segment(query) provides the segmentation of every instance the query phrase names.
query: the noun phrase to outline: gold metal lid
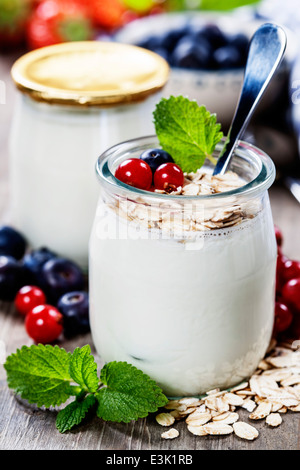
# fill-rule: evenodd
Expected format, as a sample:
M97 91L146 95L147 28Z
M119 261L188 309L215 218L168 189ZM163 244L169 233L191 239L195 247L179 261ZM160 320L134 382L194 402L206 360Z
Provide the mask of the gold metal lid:
M16 61L11 70L12 77L18 89L27 94L35 100L55 104L83 106L105 106L130 103L143 100L148 96L163 88L167 81L169 73L169 66L163 58L152 52L136 46L111 42L89 41L82 42L70 42L37 49L24 55Z

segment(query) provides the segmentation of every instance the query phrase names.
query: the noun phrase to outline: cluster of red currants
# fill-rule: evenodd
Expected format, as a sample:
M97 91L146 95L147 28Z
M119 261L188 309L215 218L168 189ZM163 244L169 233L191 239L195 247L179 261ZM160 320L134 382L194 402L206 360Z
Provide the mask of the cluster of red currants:
M161 149L150 149L143 152L139 158L131 158L124 161L118 166L115 173L115 177L122 182L139 189L150 191L154 191L155 189L169 191L175 190L184 184L184 175L180 167L174 163L173 159L169 153Z
M36 286L23 286L16 295L14 303L17 311L25 317L25 328L29 336L38 343L50 343L57 339L63 331L63 315L53 306L46 304L46 297L43 291Z
M279 228L275 226L275 231L277 243L277 251L276 288L275 315L273 336L277 337L280 335L284 335L290 339L300 339L300 261L294 260L289 258L282 253L283 235Z

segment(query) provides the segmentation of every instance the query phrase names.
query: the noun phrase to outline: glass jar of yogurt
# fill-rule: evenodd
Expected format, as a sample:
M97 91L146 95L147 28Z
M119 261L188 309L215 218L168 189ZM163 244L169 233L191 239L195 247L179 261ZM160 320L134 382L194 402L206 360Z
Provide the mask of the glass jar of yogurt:
M97 162L97 172L101 191L90 240L89 263L91 331L95 347L104 361L127 361L151 376L163 389L168 396L197 395L217 387L227 388L237 384L252 374L267 350L273 329L277 248L268 194L268 189L274 180L275 170L272 160L261 151L247 143L241 141L235 152L227 177L211 177L212 169L209 165L197 173L187 175L183 193L172 195L140 190L126 185L115 178L114 173L119 163L125 159L138 157L144 150L159 147L156 137L147 137L119 144L104 153ZM223 147L220 142L215 151Z
M61 255L68 257L87 268L88 259L88 241L98 197L99 189L94 177L94 163L99 153L120 142L138 136L153 134L151 113L167 80L169 69L165 60L155 54L137 47L109 42L88 41L67 43L43 48L27 53L16 61L12 69L12 76L18 90L18 94L11 135L11 218L14 225L23 232L32 247L46 246Z

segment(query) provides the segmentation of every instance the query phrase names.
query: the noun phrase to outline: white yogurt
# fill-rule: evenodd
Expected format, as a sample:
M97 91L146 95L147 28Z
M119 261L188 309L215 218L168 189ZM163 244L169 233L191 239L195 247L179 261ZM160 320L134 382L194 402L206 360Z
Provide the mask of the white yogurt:
M153 126L151 118L145 119L152 111L158 99L157 95L148 98L147 102L110 109L93 109L81 110L38 103L25 96L20 95L16 106L11 136L11 214L13 224L23 232L33 248L46 246L62 255L70 258L86 269L88 262L88 242L98 199L99 188L95 174L95 160L105 150L115 144L135 136L153 134Z
M274 286L276 255L271 216L267 209L258 216L235 227L199 234L197 244L191 242L190 246L170 239L157 240L141 237L134 239L112 239L99 236L103 219L96 219L90 244L90 278L91 322L93 337L96 348L105 361L118 360L126 361L141 369L158 382L169 396L197 394L218 387L230 387L250 375L264 355L271 336L274 313ZM126 222L111 212L106 222L110 226Z

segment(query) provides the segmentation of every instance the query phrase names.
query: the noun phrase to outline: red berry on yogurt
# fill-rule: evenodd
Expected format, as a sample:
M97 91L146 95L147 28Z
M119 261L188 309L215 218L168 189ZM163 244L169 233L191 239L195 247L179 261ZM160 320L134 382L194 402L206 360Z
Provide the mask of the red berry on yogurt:
M21 315L25 315L36 306L46 303L46 297L43 291L39 288L35 286L26 285L21 288L18 292L16 296L14 301L16 309Z
M154 185L156 189L163 190L171 190L169 189L175 190L182 186L184 182L184 175L180 167L174 163L168 162L170 163L165 163L158 167L154 174Z
M36 343L40 343L45 344L51 343L59 337L63 330L63 317L61 313L54 307L50 305L44 304L35 307L27 313L25 320L25 326L27 333Z
M149 190L151 188L153 175L150 167L147 163L140 159L131 158L124 161L119 165L115 173L115 177L124 183L139 189L145 190Z

